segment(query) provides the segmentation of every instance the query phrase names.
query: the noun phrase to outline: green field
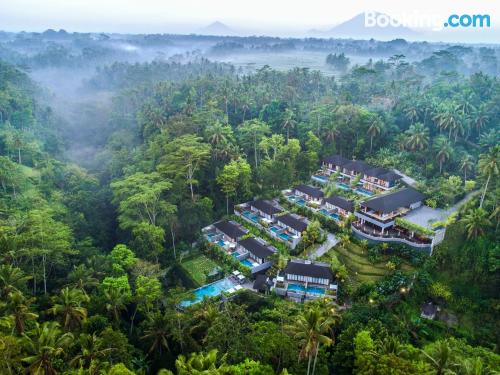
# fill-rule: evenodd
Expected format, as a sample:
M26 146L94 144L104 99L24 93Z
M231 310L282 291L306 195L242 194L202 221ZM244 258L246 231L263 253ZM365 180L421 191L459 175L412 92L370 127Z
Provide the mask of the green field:
M328 261L330 252L334 252L338 258L348 269L350 278L354 285L366 282L375 282L388 275L389 271L386 266L389 257L378 263L371 263L368 258L368 252L364 250L358 245L353 243L350 243L344 248L338 245L323 256L321 260ZM406 271L410 271L414 268L406 262L403 262L401 266L401 270Z
M189 258L181 262L183 268L199 286L206 284L206 275L216 267L219 265L204 255L201 254L195 257Z

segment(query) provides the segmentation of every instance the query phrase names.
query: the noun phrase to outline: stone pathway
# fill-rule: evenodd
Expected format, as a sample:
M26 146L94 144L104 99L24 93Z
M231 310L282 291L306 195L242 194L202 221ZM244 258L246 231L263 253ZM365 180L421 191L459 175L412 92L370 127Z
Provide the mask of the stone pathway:
M334 234L328 232L326 241L310 253L308 255L308 259L313 260L314 260L320 257L329 251L332 247L336 245L339 241Z

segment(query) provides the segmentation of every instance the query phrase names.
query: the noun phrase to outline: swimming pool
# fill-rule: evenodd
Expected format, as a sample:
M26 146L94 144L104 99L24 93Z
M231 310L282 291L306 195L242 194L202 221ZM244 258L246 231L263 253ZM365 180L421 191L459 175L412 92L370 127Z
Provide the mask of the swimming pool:
M354 190L354 191L360 194L365 196L369 196L369 197L374 195L374 193L366 189L359 187Z
M225 278L225 279L220 280L210 284L205 285L193 291L194 297L196 297L192 300L186 300L181 302L180 305L182 307L187 307L200 302L205 298L211 298L219 295L223 292L235 287L236 283L235 285L230 279Z
M280 233L279 236L281 238L287 241L289 241L290 237L288 234L284 233Z
M247 259L242 259L244 260L240 260L240 263L244 266L245 266L249 268L253 268L253 266L252 262L251 262Z
M224 247L225 245L225 241L223 240L219 240L217 243L219 246Z
M246 217L256 223L258 222L259 217L258 215L253 213L249 211L244 211L243 214Z
M349 185L348 185L344 183L336 183L336 184L340 189L345 190L350 190L350 189Z
M314 175L313 174L312 179L318 181L322 183L326 183L328 181L328 177L320 175Z
M280 231L281 229L281 228L274 226L270 228L272 232L276 233Z
M240 257L238 256L242 255L237 251L236 251L231 254L234 258Z
M296 199L295 195L289 195L288 198L290 201L295 201Z
M305 205L305 201L304 199L300 199L295 202L299 205Z
M324 215L328 215L328 211L325 209L323 208L318 211Z
M325 289L320 287L318 287L310 286L306 288L304 285L298 284L288 284L288 288L287 289L294 292L298 292L305 293L305 292L313 294L318 294L322 295L325 294Z
M333 213L329 215L330 217L337 221L340 221L340 216L338 214L334 213Z

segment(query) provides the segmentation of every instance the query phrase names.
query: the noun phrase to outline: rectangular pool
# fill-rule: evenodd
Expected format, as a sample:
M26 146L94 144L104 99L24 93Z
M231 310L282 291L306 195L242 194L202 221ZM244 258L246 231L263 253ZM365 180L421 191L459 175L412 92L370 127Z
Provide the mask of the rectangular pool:
M224 247L225 245L225 241L223 240L219 240L217 243L219 246Z
M312 179L322 183L326 183L328 181L328 177L320 175L314 175L313 174Z
M349 187L350 186L344 183L336 183L336 184L340 189L345 190L351 190L351 188Z
M240 260L240 263L244 266L249 268L253 268L253 266L252 262L251 262L247 259L242 259L244 260Z
M370 197L374 195L374 193L366 189L358 187L354 191L362 195Z
M279 236L281 238L287 241L289 241L290 237L288 234L284 233L280 233Z
M235 285L230 279L225 278L225 279L220 280L210 284L205 285L193 291L194 297L196 297L192 300L186 300L181 302L180 305L182 307L188 307L194 304L201 302L205 298L210 298L215 297L228 290L235 287L236 283Z
M305 201L304 199L300 199L295 202L299 205L303 205L301 206L305 205Z
M295 284L289 283L287 289L294 292L307 293L322 295L326 294L325 293L325 289L320 287L310 286L306 288L304 285L300 284Z
M237 251L236 251L231 254L234 258L240 257L238 256L242 255Z
M279 232L281 229L281 228L274 226L270 228L271 231L275 233Z

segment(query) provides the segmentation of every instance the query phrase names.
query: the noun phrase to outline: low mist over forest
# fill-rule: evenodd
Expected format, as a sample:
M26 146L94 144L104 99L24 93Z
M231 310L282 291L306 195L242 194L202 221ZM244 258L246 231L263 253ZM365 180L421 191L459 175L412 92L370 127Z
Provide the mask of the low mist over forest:
M341 39L85 33L49 30L42 32L0 33L0 374L81 374L282 374L497 374L500 370L499 340L500 214L500 45L485 45ZM379 168L398 176L397 189L414 189L426 211L443 215L429 227L398 218L393 221L408 241L369 241L354 234L356 215L369 198L385 192L366 191L361 174L346 182L340 171L326 173L331 158ZM335 294L298 302L275 291L292 260L326 267L336 285ZM201 229L221 220L234 220L245 230L237 241L259 236L274 248L265 272L252 273L252 261L245 262L224 236L214 242ZM252 212L233 210L234 206L256 199L272 200L282 211L304 218L305 228L294 247L271 232L275 221L252 221ZM321 215L324 202L301 201L287 190L303 184L320 191L321 198L339 198L353 205L345 217ZM196 297L221 280L239 285L197 302ZM421 250L410 244L441 232L445 238Z

